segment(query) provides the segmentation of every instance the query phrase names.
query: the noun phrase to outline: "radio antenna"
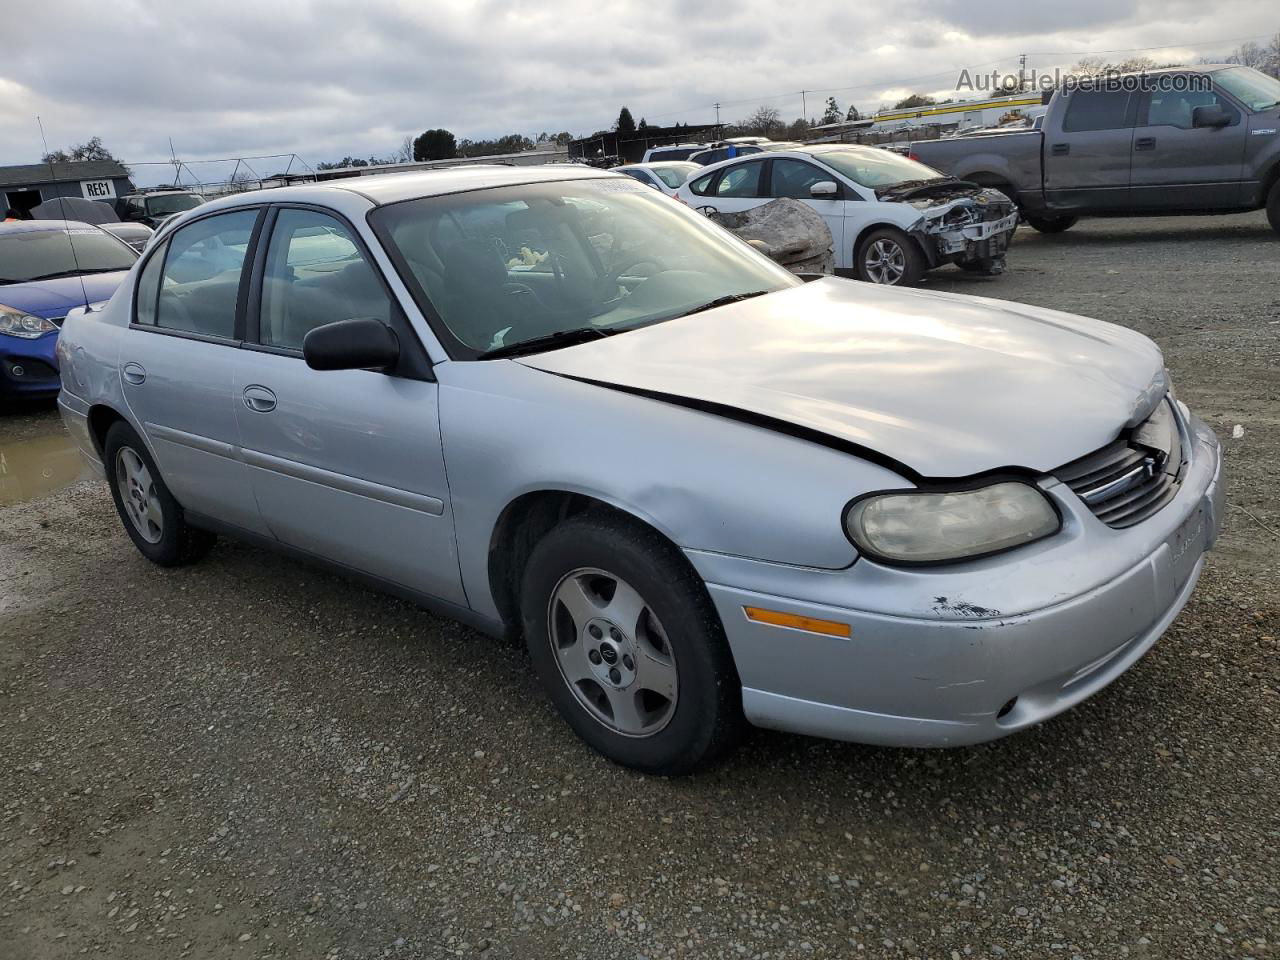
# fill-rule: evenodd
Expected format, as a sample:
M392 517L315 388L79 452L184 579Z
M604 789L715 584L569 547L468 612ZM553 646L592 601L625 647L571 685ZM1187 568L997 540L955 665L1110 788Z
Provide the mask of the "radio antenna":
M66 238L69 246L76 272L82 291L82 295L86 308L90 305L83 274L78 260L78 256L72 236L72 229L64 198L59 194L57 198L59 210L62 214ZM38 114L36 118L39 127L45 152L44 156L50 170L50 179L55 185L59 182L54 164L54 158L48 147L41 119Z

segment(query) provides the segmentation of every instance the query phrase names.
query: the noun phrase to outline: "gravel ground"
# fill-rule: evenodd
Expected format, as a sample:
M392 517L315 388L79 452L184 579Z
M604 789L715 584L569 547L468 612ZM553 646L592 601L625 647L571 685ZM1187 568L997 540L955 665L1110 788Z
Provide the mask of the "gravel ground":
M547 705L523 654L417 609L258 550L223 541L202 565L174 572L149 567L122 534L104 487L91 481L0 512L0 954L6 960L97 955L140 960L185 957L772 957L1263 958L1280 956L1280 819L1277 815L1279 568L1280 532L1277 343L1280 320L1280 245L1260 217L1090 222L1056 238L1020 231L1006 276L989 280L943 270L930 285L1088 313L1144 331L1163 346L1179 392L1226 439L1230 525L1190 605L1153 652L1107 690L1054 722L993 744L938 753L880 749L759 732L728 763L692 780L649 779L612 766L579 744ZM0 418L0 448L62 429L47 408Z

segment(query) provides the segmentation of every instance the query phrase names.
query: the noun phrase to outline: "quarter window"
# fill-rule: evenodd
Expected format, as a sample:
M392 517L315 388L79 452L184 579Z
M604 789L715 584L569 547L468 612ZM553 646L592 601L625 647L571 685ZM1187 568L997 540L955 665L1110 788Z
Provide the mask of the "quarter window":
M236 310L243 266L258 213L257 209L247 209L205 218L175 231L168 241L154 321L157 327L228 339L234 339Z
M373 318L390 323L391 302L376 272L364 257L349 229L333 217L310 210L282 209L278 215L270 238L263 281L260 320L260 342L266 345L300 350L305 336L311 329L328 323L355 318Z
M708 194L712 180L716 177L716 173L711 173L694 180L689 185L690 191L697 195L704 196Z
M1131 125L1127 118L1130 93L1126 92L1079 90L1071 94L1062 129L1067 132L1082 132L1125 128Z
M750 198L759 196L760 175L764 164L760 160L731 167L723 172L715 190L716 196L726 198Z
M152 255L143 268L139 277L135 298L136 323L146 325L154 325L156 321L156 311L159 292L161 271L167 252L168 241L165 241L157 251Z

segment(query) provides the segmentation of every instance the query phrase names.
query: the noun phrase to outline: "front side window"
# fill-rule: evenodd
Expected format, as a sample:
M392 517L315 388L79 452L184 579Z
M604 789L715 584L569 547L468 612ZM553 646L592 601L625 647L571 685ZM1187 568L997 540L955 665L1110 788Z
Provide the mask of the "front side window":
M284 209L279 212L269 242L262 287L259 339L265 345L300 350L306 333L317 326L352 318L374 318L389 323L392 304L381 282L345 225L328 215L310 210Z
M0 285L36 281L88 274L128 270L137 259L137 254L121 241L95 226L72 224L66 227L8 232L0 238Z
M1080 132L1119 129L1129 126L1127 116L1130 93L1122 91L1090 90L1078 90L1071 94L1063 122L1063 131L1068 132Z
M723 172L715 190L716 196L726 198L751 198L760 196L759 188L763 162L755 161L733 166Z
M811 164L802 161L786 158L773 159L769 196L776 198L811 199L810 189L815 184L821 182L831 182L833 179L830 173L823 171Z
M234 338L237 301L243 267L258 211L250 208L201 219L177 230L170 236L161 277L154 324L162 328L228 339Z
M444 329L442 337L453 355L468 358L557 333L589 331L605 335L672 319L720 297L774 291L800 283L796 278L694 212L627 178L573 180L488 189L386 205L371 213L370 220L426 315Z
M1144 125L1151 126L1164 125L1187 129L1193 129L1194 108L1202 106L1220 106L1231 119L1232 126L1240 121L1236 108L1212 91L1158 91L1151 94Z

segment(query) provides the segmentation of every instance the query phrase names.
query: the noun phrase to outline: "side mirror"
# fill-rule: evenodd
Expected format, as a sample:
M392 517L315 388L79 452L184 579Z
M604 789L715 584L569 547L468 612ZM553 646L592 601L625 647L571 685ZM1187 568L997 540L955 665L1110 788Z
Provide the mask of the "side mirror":
M821 181L813 184L810 188L810 196L816 199L836 199L839 194L839 186L833 181Z
M399 347L397 335L387 324L375 318L353 318L323 325L312 329L305 335L302 346L304 360L311 369L320 370L371 369L385 370L395 365L399 358Z
M1196 106L1192 113L1192 124L1194 128L1219 128L1224 127L1230 123L1232 118L1219 104Z

